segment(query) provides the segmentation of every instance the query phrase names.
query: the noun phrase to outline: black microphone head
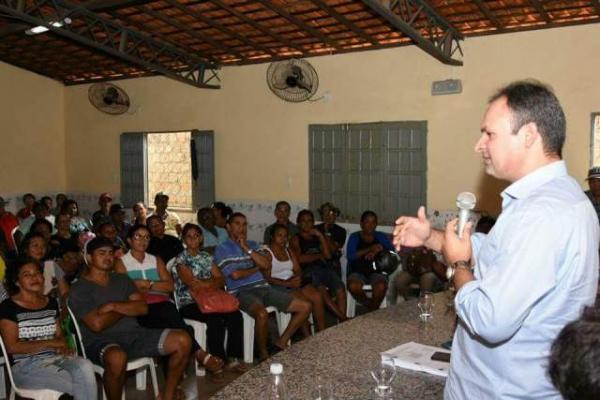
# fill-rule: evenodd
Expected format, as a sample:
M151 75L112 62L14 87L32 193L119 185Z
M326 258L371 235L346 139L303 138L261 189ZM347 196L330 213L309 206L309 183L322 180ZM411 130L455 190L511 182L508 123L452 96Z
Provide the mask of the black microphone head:
M377 254L373 262L374 271L386 275L390 275L397 269L400 259L396 252L391 251L382 251Z

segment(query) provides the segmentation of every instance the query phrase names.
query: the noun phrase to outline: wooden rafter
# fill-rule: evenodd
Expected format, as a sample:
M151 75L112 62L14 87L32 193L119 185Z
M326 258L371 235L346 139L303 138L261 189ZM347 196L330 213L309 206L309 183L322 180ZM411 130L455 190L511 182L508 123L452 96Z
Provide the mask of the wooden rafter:
M283 17L303 30L320 39L324 43L337 50L341 49L337 44L330 40L315 28L309 25L297 17L291 14L285 10L275 5L269 0L257 0L260 4Z
M499 19L496 17L484 1L480 0L473 0L473 1L478 7L485 17L489 19L498 30L503 30L503 26Z
M377 45L378 43L373 37L365 32L343 15L339 13L332 7L328 5L322 0L310 0L315 4L325 11L339 22L345 26L357 35L367 42L369 42L374 45Z
M211 18L205 16L198 12L192 10L185 5L180 3L176 0L163 0L172 6L178 9L184 13L190 15L208 25L244 43L252 48L257 48L261 50L266 53L277 54L271 49L267 48L260 44L255 42L252 42L245 37L230 29L213 21Z
M529 1L536 10L537 12L545 22L549 24L553 22L552 21L549 15L546 11L544 7L539 0L529 0Z
M138 6L135 8L142 12L162 21L167 24L172 26L185 32L192 37L201 41L207 43L216 49L222 49L235 55L235 56L243 58L242 54L223 43L218 42L207 35L201 34L189 26L181 23L173 18L169 17L163 13L157 12L147 6Z
M214 4L226 10L241 20L264 34L273 38L286 46L299 52L303 54L304 52L301 46L294 45L293 43L277 33L262 26L257 22L238 11L234 8L226 4L220 0L209 0Z
M595 9L598 16L600 17L600 0L592 0L592 3Z

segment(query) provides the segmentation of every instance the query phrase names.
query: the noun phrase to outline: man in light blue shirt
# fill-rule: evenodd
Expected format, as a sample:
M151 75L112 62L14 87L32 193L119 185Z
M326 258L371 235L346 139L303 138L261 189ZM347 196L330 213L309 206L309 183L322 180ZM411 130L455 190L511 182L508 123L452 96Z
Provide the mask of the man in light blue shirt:
M451 365L444 396L447 400L470 399L562 399L559 393L552 385L546 372L552 341L566 324L578 318L584 306L592 304L597 291L599 227L593 207L575 180L568 175L565 164L561 159L566 130L564 113L554 94L542 84L530 82L516 82L502 89L491 99L481 126L482 134L474 149L481 154L487 174L512 183L502 193L502 213L488 235L478 234L470 236L470 226L466 227L462 240L456 235L457 220L451 221L444 232L432 230L422 207L416 217L399 217L394 233L396 245L425 245L435 250L441 250L450 266L448 275L457 289L455 305L459 320L453 343Z

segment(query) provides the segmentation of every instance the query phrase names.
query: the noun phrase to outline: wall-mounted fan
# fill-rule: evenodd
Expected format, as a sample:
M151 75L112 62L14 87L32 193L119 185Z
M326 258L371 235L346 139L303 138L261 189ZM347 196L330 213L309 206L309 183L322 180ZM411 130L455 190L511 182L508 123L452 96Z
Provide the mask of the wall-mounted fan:
M300 59L289 59L291 60L280 61L271 63L267 70L267 82L272 92L282 99L289 102L300 102L308 100L317 92L319 82L317 73L311 64L304 60Z
M130 102L129 97L125 91L116 85L109 83L97 83L90 86L88 92L88 97L91 104L101 111L113 115L118 115L127 112L130 106Z

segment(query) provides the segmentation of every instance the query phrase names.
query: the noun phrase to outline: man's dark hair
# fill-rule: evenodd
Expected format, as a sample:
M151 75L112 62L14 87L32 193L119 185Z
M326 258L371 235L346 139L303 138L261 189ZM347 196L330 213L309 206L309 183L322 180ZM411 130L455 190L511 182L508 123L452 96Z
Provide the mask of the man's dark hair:
M296 223L299 223L300 219L305 215L309 215L312 219L313 221L315 220L313 212L307 209L302 209L304 210L299 211L298 215L297 213Z
M197 212L197 220L198 224L202 224L201 221L212 217L214 220L214 215L212 209L208 207L202 207L204 208L200 208Z
M243 217L244 219L248 219L247 218L243 213L239 212L234 212L229 216L227 220L227 224L231 224L235 218L239 217Z
M146 225L149 225L151 221L155 219L159 221L160 223L164 225L165 224L162 218L159 216L155 214L153 215L152 215L146 219Z
M362 213L360 218L360 222L364 222L368 217L373 217L376 219L377 219L377 215L374 211L368 210L367 210Z
M69 213L69 207L74 204L77 208L79 210L78 202L72 199L66 199L63 203L61 207L61 213Z
M535 123L543 141L544 151L550 155L557 155L562 158L562 150L566 136L566 119L562 108L557 98L551 89L542 83L533 80L529 81L518 81L500 89L490 98L489 104L503 97L507 99L507 104L513 115L512 126L512 133L516 134L520 128L529 123Z
M598 400L600 392L600 308L587 308L580 319L570 323L564 327L552 345L548 372L553 383L566 400Z
M287 206L288 209L291 210L291 206L289 202L281 200L283 201L277 201L275 208L277 208L281 206Z
M52 232L53 228L52 225L47 219L43 218L38 218L31 224L29 232L37 232L37 228L41 225L45 225L48 229L49 232Z
M38 212L42 210L46 210L49 211L49 209L47 205L41 201L36 201L33 206L32 209L32 210L34 213Z
M226 205L225 203L219 201L213 203L210 208L214 208L219 210L221 217L227 220L228 220L229 217L233 212L232 208Z
M27 193L22 196L23 203L27 198L33 198L34 201L36 198L34 194L30 193Z

